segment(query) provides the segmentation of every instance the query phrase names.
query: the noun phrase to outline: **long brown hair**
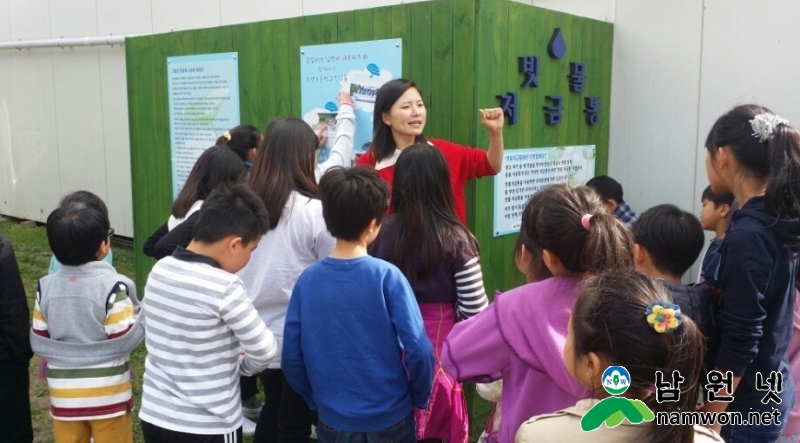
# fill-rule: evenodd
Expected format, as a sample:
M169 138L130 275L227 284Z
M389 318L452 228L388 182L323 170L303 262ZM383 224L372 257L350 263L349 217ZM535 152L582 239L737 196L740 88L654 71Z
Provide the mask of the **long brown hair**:
M479 253L477 241L456 216L448 164L439 150L427 144L415 144L403 150L396 163L391 200L394 213L390 216L395 220L398 234L386 260L396 264L411 282L423 280L436 270L449 252L455 255ZM454 245L456 250L446 251L446 245Z
M630 230L620 221L606 212L600 197L594 190L585 186L571 187L561 183L544 188L533 195L524 208L522 219L522 228L540 250L547 250L554 254L569 272L594 274L610 269L634 267L633 253L634 243ZM581 220L584 215L590 215L589 230L584 228Z
M259 149L259 154L251 171L250 188L263 200L270 219L270 229L274 229L282 218L284 207L293 190L309 198L319 198L318 186L315 177L315 163L318 140L311 127L302 120L295 118L282 118L271 121L265 132L265 136Z
M695 410L705 350L704 338L695 323L687 316L683 316L683 322L673 332L659 333L646 321L646 310L653 302L662 301L674 303L662 284L634 270L617 270L595 276L581 292L574 306L572 314L572 329L575 357L580 357L592 352L606 357L611 364L624 366L631 374L630 387L631 392L649 392L654 383L656 371L661 371L665 380L671 380L673 371L677 371L684 378L678 402L667 401L658 403L654 394L650 394L644 401L653 412L691 412ZM660 425L656 423L648 441L656 443L686 443L694 441L694 430L692 426Z

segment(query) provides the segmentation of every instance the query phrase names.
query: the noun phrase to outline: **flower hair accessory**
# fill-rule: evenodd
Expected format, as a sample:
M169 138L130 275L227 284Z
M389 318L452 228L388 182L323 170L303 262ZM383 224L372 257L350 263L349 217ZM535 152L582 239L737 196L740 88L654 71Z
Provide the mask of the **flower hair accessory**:
M647 308L645 313L647 317L647 322L659 333L671 332L678 328L683 322L680 306L664 301L653 301Z
M581 224L583 228L587 231L590 231L591 227L590 221L593 216L590 214L586 214L581 217Z
M788 124L787 120L783 119L776 115L768 113L757 114L753 119L749 121L753 130L752 135L758 138L761 143L772 139L776 128L782 124Z
M223 137L228 141L231 141L232 137L230 133L230 132L227 131L223 133Z

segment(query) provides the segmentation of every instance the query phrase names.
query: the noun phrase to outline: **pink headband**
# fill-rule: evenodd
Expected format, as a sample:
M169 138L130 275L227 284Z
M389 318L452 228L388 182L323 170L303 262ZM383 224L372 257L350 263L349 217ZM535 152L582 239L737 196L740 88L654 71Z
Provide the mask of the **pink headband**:
M590 221L593 216L590 214L586 214L581 217L581 222L582 226L586 231L590 231L591 228Z

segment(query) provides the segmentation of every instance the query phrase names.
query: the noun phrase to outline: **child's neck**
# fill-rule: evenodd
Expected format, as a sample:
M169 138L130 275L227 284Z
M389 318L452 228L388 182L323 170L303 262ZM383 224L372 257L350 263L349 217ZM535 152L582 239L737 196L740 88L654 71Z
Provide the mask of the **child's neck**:
M367 256L367 241L361 239L354 241L350 241L341 239L337 239L335 248L330 255L331 258L340 259L352 259Z
M727 228L727 221L726 219L725 223L720 223L720 227L719 225L715 230L716 239L720 240L724 239L726 234Z
M762 180L757 179L750 177L752 178L747 178L738 183L734 184L731 190L740 208L743 207L746 202L752 198L764 194L766 187L766 182Z
M639 271L653 278L661 279L667 281L680 285L681 283L681 276L675 276L659 270L655 265L648 261L644 263L638 264L637 267Z

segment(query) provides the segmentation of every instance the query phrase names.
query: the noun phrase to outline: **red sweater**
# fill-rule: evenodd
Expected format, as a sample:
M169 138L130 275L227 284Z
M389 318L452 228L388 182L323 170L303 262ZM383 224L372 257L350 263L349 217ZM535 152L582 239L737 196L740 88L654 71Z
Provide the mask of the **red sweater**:
M466 223L466 207L464 189L467 181L473 179L496 174L489 162L486 155L486 151L480 149L465 147L442 139L429 139L430 143L441 151L450 168L452 190L454 195L456 214L462 222ZM393 155L392 159L385 159L377 169L380 176L392 186L393 178L397 157ZM376 167L376 162L371 152L369 150L358 158L357 165L367 165Z

